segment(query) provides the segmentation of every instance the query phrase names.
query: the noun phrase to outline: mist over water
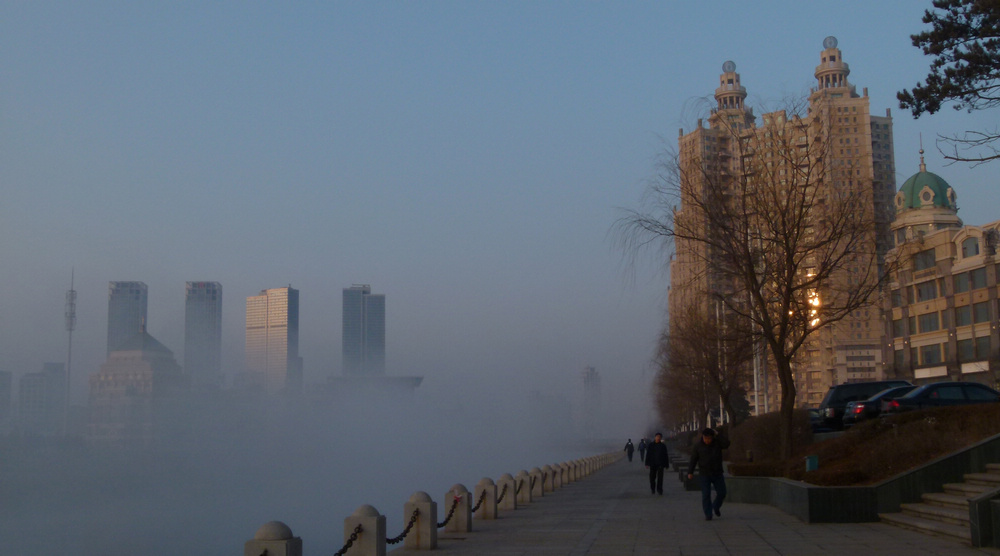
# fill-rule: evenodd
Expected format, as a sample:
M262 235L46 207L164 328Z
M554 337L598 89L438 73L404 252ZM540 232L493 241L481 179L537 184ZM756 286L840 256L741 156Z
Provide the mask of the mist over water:
M126 449L86 445L82 441L45 443L11 440L0 456L0 537L9 553L23 555L77 554L92 555L242 554L242 546L265 521L284 520L303 541L308 554L331 553L341 547L343 520L361 504L371 504L387 516L388 534L395 535L403 526L402 505L414 491L424 490L440 505L444 494L455 482L472 488L479 479L555 463L618 448L618 440L601 440L579 429L580 406L567 413L568 406L538 407L522 397L486 392L437 394L418 391L412 395L376 396L374 392L333 398L306 395L293 399L241 398L188 401L170 411L170 422L159 426L154 447Z

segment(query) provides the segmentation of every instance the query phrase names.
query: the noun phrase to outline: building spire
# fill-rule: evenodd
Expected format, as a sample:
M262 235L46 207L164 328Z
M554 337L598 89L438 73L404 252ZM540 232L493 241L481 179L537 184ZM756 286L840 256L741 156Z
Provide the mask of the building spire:
M920 148L919 152L920 156L920 160L919 171L922 172L926 172L926 165L924 159L924 151L922 145L922 132L920 135Z

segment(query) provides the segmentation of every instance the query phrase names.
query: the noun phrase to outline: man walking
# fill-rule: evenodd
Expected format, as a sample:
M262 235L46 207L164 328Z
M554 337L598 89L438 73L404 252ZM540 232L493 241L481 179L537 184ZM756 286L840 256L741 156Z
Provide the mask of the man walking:
M651 493L663 495L663 477L665 468L669 465L669 460L667 447L662 441L662 433L656 432L653 442L648 445L644 462L649 472Z
M641 438L637 448L640 456L640 461L645 461L645 453L647 445L645 438Z
M726 495L726 487L723 474L723 463L722 450L729 447L729 440L723 437L716 437L716 432L710 428L706 428L702 433L701 438L693 447L687 475L688 479L693 479L693 473L696 465L698 466L700 483L702 491L702 503L705 520L713 520L713 515L721 516L720 510ZM714 485L716 495L714 503L711 498L711 490Z
M629 462L633 461L634 446L630 438L629 438L625 446L624 450L626 453Z

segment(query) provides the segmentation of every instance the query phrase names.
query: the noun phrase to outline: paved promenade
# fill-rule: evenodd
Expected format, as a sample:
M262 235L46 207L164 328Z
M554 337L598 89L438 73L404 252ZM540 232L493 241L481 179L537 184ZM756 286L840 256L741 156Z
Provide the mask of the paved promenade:
M806 524L770 506L743 504L724 504L721 517L705 522L700 506L700 492L685 492L674 474L666 475L664 495L650 496L646 470L637 459L630 463L624 459L513 512L501 512L501 518L493 521L474 520L471 534L440 533L438 552L450 555L655 555L714 556L800 555L889 556L1000 554L997 550L972 548L952 541L905 530L881 523L851 524ZM397 556L417 552L399 549L391 552Z

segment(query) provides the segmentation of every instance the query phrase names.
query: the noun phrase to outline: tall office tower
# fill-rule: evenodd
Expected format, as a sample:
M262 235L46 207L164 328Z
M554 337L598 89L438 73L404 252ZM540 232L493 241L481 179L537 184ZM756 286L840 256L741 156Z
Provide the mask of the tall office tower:
M353 285L343 290L342 325L342 343L343 371L345 375L385 375L385 298L384 294L371 294L370 285Z
M891 245L889 226L893 218L894 172L892 121L888 109L884 117L871 115L867 89L860 96L846 78L850 72L834 37L826 37L814 75L818 82L808 98L808 112L800 117L779 111L762 115L762 126L744 101L747 95L733 62L725 62L715 97L718 105L711 112L706 128L699 119L697 128L679 137L679 163L686 196L697 194L710 183L738 185L737 181L753 163L748 158L761 157L761 168L770 157L788 161L795 156L775 153L776 145L824 145L821 174L812 177L809 185L835 193L838 189L862 191L871 202L864 208L875 227L870 256L880 268ZM813 333L794 365L798 406L816 407L831 384L854 380L873 380L885 373L881 360L881 327L877 308L861 309L839 323ZM715 256L704 242L678 239L675 243L675 257L670 267L671 283L668 298L670 327L689 310L696 310L711 320L718 311L712 296L731 294L735 289L721 273L713 272ZM674 215L675 221L710 237L712 231L689 206L691 199L683 198ZM777 388L758 390L749 400L753 407L778 407L780 393ZM844 289L872 260L854 260L836 279ZM765 373L758 384L778 384Z
M45 363L41 372L27 373L20 378L18 397L19 429L24 434L46 436L56 436L63 432L66 394L65 364L60 363Z
M290 287L262 290L258 296L248 297L246 303L246 367L253 380L260 381L266 392L278 392L300 388L302 379L302 360L299 356L299 291Z
M142 282L109 282L109 295L107 333L107 351L108 355L120 345L141 332L147 317L147 305L148 297L146 284Z
M192 382L192 386L198 389L216 389L222 387L221 360L222 309L222 286L216 282L186 282L185 315L184 370Z

